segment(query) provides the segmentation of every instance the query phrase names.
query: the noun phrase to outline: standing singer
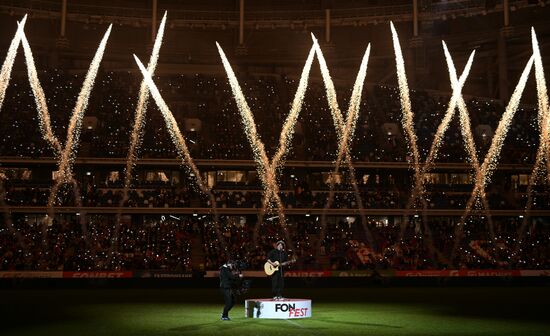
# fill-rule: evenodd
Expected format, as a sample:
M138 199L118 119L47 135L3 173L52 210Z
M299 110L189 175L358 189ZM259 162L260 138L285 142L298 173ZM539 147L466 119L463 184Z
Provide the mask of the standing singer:
M278 271L274 272L271 276L272 282L272 291L274 300L283 300L282 293L284 286L284 275L283 266L287 264L287 260L288 258L287 254L284 250L286 244L281 240L276 243L276 248L270 251L268 255L267 261L271 266L275 267L279 267Z

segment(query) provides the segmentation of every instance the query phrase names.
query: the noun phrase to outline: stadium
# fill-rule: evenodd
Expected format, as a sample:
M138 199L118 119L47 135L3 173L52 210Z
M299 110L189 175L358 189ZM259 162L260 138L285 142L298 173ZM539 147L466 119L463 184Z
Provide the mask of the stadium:
M550 307L550 111L547 82L550 59L550 0L223 0L201 1L149 0L0 0L0 310L2 335L273 335L277 334L356 335L547 335L550 330L547 312Z

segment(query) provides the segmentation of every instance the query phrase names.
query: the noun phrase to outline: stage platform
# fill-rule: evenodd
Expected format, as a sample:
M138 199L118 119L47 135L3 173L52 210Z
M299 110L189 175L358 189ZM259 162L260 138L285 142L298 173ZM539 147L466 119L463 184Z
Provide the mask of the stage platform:
M245 316L249 318L281 319L291 319L308 318L312 316L312 301L309 299L296 299L288 298L281 300L276 300L269 298L260 298L256 299L249 299L245 300Z

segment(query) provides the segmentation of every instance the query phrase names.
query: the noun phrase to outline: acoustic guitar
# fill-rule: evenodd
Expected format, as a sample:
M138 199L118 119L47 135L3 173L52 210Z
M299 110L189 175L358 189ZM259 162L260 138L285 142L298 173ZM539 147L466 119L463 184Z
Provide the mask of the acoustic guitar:
M296 259L295 259L288 261L284 262L281 264L277 261L274 262L275 266L272 265L268 262L267 261L264 265L264 269L265 273L269 276L273 275L276 271L279 271L279 267L281 266L285 266L292 263L296 262Z

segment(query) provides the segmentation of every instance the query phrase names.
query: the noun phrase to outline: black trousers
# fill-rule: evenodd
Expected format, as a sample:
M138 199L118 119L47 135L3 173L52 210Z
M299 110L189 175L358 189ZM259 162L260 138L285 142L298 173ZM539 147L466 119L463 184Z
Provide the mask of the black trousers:
M222 315L222 317L228 317L229 311L231 310L235 303L235 297L231 288L220 288L220 290L224 298L224 304L225 302L224 309Z
M276 271L272 276L272 290L273 296L277 296L282 297L282 293L284 286L284 279L283 275L281 271Z

